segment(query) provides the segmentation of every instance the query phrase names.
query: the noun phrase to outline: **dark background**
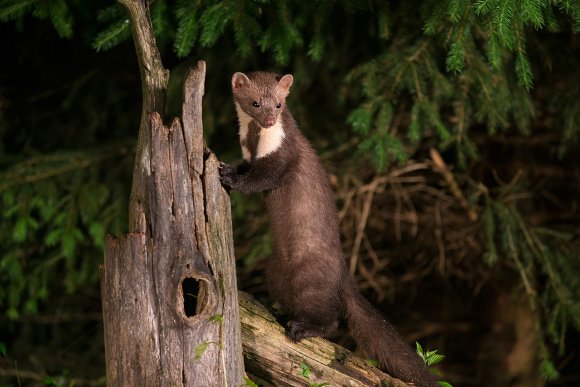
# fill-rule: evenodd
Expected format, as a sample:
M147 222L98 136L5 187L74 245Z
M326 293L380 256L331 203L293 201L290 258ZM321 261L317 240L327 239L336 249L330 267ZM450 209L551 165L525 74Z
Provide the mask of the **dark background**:
M154 24L164 65L173 73L167 107L168 117L179 113L181 80L189 66L199 59L207 61L204 125L207 145L224 161L235 162L241 158L229 81L234 72L261 69L293 74L296 79L287 103L301 127L321 156L330 174L341 219L345 255L364 294L398 327L408 341L447 355L439 369L454 386L573 386L580 382L578 343L580 324L579 196L578 135L580 128L580 46L578 36L580 8L576 3L543 4L539 1L437 2L292 2L216 1L198 2L151 1ZM126 233L127 206L141 105L139 72L128 28L117 34L109 33L125 19L121 6L77 1L36 2L4 1L0 3L0 214L0 385L104 385L104 356L98 271L106 233ZM259 195L245 197L232 193L239 287L269 304L261 273L270 248L267 221ZM448 166L442 170L432 161L431 148L439 151ZM352 348L353 340L342 330L333 339ZM196 32L186 36L188 25Z

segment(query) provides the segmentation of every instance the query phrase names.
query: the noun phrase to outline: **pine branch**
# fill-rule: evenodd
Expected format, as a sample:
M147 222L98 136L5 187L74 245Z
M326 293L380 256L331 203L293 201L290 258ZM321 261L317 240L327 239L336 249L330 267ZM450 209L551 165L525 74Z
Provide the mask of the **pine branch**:
M460 20L465 8L465 2L460 0L451 0L449 1L448 10L448 16L450 21L454 23L456 23Z
M494 27L497 29L498 37L507 48L510 49L513 47L513 36L511 32L512 21L514 13L515 4L514 3L515 0L502 0L493 10L492 15L492 19L494 23Z
M2 0L0 3L0 21L6 22L4 21L16 20L22 17L31 10L34 5L39 1L37 0Z
M131 33L129 21L128 19L124 19L116 22L98 34L93 41L92 46L97 52L101 51L105 51L111 48L116 46L129 38Z
M258 20L257 20L259 16L257 10L253 5L247 6L245 2L238 2L233 19L234 38L236 43L237 49L241 56L245 58L251 55L255 46L255 43L263 33L262 28Z
M50 18L52 22L60 37L67 38L71 38L73 34L73 20L65 0L53 0L48 3L49 11Z
M534 28L539 29L543 28L545 24L544 17L543 9L547 5L547 1L531 0L521 0L520 4L521 10L521 17L524 22L532 24Z
M185 57L190 53L196 42L200 26L198 11L193 2L180 1L176 12L178 27L173 47L178 57Z
M221 2L213 5L205 10L201 17L202 33L201 31L200 42L202 46L207 47L213 45L224 32L226 28L231 21L231 10L227 5L227 3Z

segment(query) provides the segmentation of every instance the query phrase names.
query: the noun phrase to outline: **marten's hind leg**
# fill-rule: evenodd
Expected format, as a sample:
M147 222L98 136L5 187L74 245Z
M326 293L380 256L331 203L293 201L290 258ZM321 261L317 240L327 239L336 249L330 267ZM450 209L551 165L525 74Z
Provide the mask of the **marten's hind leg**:
M309 321L301 318L299 319L294 319L289 321L287 325L286 334L291 340L298 342L305 338L319 336L325 336L338 328L338 320L330 321Z
M334 264L332 257L306 255L294 252L293 256L280 258L273 256L269 262L266 273L270 294L281 306L288 317L286 333L289 338L297 342L305 338L315 336L325 336L337 328L339 319L344 314L341 302L339 285L342 277L340 263Z

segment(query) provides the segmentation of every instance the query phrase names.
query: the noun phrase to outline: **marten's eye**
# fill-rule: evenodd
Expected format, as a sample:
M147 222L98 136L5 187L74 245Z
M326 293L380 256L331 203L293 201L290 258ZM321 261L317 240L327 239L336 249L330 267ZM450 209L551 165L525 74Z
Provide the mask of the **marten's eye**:
M257 101L253 101L255 102L252 102L252 106L256 107L256 108L260 107L260 105Z
M276 108L279 108L277 109L281 108L281 103L278 103L276 106Z

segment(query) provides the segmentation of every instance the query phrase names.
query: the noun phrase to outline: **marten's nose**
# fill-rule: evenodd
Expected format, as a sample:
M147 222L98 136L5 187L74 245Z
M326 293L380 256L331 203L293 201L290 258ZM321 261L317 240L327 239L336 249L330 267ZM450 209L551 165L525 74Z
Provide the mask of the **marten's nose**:
M264 123L267 127L273 126L275 124L276 120L277 119L273 116L269 116L271 117L266 117Z

